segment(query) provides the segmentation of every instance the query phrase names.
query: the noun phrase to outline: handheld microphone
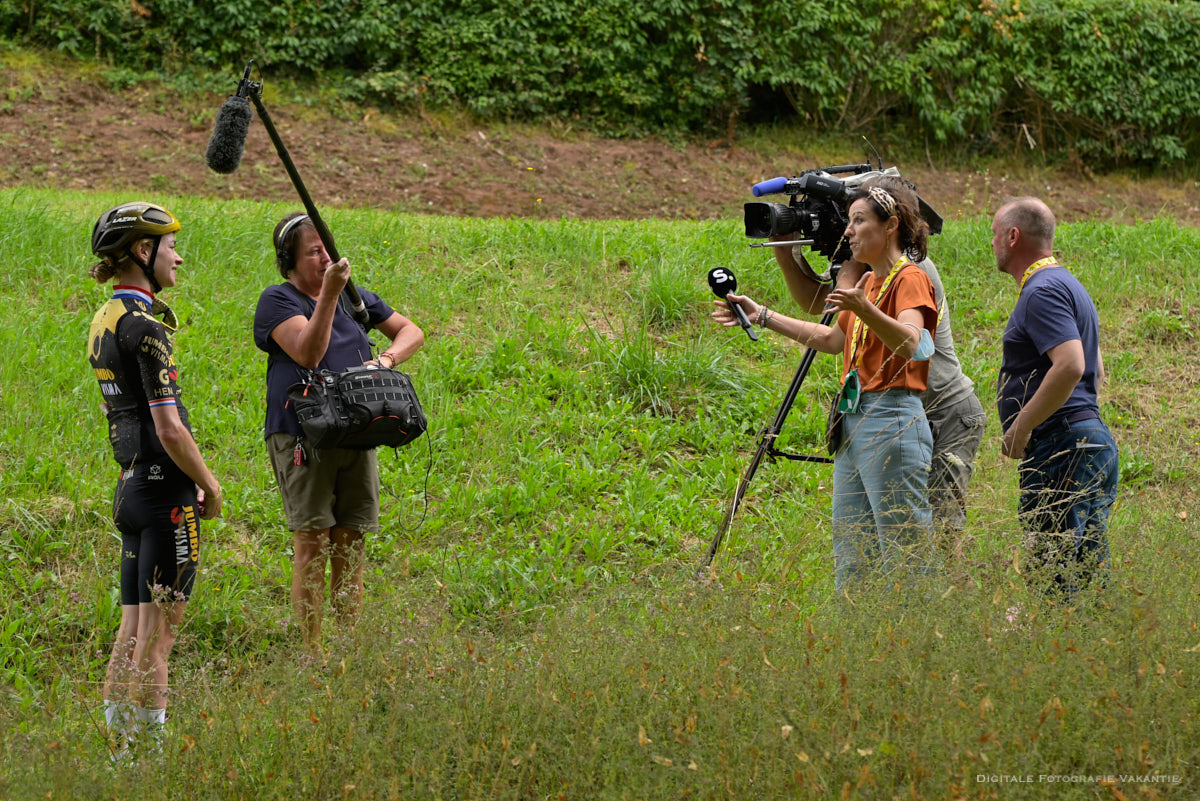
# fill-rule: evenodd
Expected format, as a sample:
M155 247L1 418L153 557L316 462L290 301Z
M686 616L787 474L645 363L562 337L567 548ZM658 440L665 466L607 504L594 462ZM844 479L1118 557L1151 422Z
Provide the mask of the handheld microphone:
M737 318L739 323L752 341L757 341L757 337L747 316L739 304L727 298L728 293L735 291L737 287L737 282L733 273L727 268L714 268L708 272L708 282L714 294L724 300Z

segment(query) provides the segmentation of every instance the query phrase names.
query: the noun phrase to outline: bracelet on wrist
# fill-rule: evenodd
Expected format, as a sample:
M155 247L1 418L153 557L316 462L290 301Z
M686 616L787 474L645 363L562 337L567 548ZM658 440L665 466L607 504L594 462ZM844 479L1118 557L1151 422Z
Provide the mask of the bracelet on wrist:
M757 324L761 327L765 327L768 316L769 309L764 305L762 305L757 316Z

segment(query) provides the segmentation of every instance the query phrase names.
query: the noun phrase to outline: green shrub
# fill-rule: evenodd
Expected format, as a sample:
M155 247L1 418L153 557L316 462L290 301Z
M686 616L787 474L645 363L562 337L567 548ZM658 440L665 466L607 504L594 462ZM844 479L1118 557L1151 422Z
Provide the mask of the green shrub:
M197 5L188 0L162 0L151 7L119 0L49 0L41 3L0 3L0 35L134 70L236 70L253 57L269 77L285 74L334 80L351 98L401 106L459 106L490 118L568 118L612 134L731 128L742 115L761 120L789 104L799 116L825 128L869 132L877 140L930 141L991 151L1034 147L1097 163L1150 163L1184 161L1200 144L1200 87L1197 83L1200 4L1195 0L887 0L735 3L731 0L672 0L654 5L619 0L555 0L545 3L409 0L293 0L264 7L242 0Z

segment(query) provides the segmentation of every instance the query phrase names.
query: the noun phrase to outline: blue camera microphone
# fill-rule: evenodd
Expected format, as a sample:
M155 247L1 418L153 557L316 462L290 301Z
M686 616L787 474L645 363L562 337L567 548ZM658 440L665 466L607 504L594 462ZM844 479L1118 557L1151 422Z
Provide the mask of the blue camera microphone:
M760 197L764 195L784 192L788 182L787 177L779 177L758 183L752 186L752 194L756 197Z
M740 304L732 301L727 298L728 293L736 291L737 281L731 270L719 267L711 269L708 273L708 282L714 294L724 300L737 318L739 323L752 341L757 341L757 337L753 330L751 323Z

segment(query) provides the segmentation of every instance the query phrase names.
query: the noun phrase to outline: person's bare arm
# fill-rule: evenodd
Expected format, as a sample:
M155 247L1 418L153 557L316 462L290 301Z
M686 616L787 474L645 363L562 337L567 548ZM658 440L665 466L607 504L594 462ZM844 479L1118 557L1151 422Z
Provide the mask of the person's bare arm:
M842 352L845 340L843 331L837 326L827 326L808 321L800 320L772 311L765 327L815 349L821 352L834 354ZM720 324L729 327L740 324L725 300L717 300L713 302L716 307L712 314L713 319ZM762 309L761 305L746 296L729 293L727 297L728 301L737 302L751 320L756 320Z
M801 263L796 260L791 246L770 248L784 276L791 295L804 311L814 314L820 314L824 306L824 301L831 288L829 284L816 280L815 273L801 255ZM781 241L793 238L789 235L772 237L772 241Z
M222 502L221 487L207 466L190 431L183 424L176 405L153 406L150 411L157 435L168 455L183 472L194 481L198 489L197 500L201 517L205 519L213 519L220 513Z
M1046 420L1068 400L1083 375L1086 363L1082 343L1079 339L1071 339L1052 348L1046 353L1052 364L1044 379L1033 396L1021 409L1004 436L1002 452L1007 457L1017 459L1023 458L1032 430Z
M291 359L304 368L315 370L327 351L334 317L340 294L350 276L350 268L347 260L344 258L329 267L324 276L320 293L312 316L308 318L298 315L284 320L271 331L270 335Z
M376 329L389 339L390 343L379 355L379 363L389 368L410 358L423 344L425 340L423 331L409 319L395 311L389 318L378 325Z
M856 285L849 289L839 288L830 293L827 300L831 307L841 310L849 310L859 317L889 350L901 357L912 358L920 340L920 332L925 323L921 310L914 308L901 310L895 318L886 314L866 297L866 287L870 280L870 273L863 273Z

